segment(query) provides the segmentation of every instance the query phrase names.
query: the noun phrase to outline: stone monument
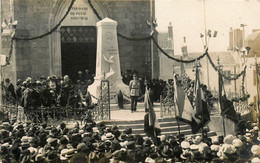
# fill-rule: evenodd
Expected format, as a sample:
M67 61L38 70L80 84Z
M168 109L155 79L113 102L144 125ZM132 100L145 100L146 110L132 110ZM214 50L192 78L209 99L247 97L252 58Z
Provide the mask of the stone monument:
M101 80L109 80L110 86L110 96L115 98L111 98L111 102L115 104L117 97L114 97L119 90L128 95L129 91L128 86L123 83L122 80L120 65L118 46L117 33L116 26L117 28L117 22L113 20L108 18L104 18L104 19L98 22L97 23L97 46L96 65L95 80L93 84L89 86L88 90L90 94L96 97L99 97L100 91L100 86ZM94 102L96 100L92 98Z

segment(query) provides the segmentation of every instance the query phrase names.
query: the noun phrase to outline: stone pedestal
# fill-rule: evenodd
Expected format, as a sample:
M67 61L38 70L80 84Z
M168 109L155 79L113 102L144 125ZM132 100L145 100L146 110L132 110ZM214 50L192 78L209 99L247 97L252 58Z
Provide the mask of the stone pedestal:
M97 46L96 63L96 67L95 80L93 84L89 86L88 90L90 94L96 97L99 97L100 91L100 84L103 79L109 80L110 86L110 96L115 98L111 99L111 103L115 103L118 99L115 97L116 93L120 90L124 93L128 95L129 91L128 86L123 83L122 80L120 65L118 46L117 33L116 26L117 28L117 22L108 18L106 18L96 23L98 24L97 25ZM94 102L96 101L92 98Z

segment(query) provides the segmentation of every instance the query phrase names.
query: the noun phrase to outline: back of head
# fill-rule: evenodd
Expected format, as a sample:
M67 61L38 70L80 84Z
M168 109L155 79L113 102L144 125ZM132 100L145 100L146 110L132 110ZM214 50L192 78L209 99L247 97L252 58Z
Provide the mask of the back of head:
M85 154L81 153L78 153L76 154L71 158L69 162L72 163L84 163L88 162L88 158Z

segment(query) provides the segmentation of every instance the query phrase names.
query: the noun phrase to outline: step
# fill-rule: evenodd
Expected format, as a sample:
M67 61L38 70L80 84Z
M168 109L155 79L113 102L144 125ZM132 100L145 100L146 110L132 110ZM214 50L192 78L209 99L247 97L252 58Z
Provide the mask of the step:
M158 121L161 122L166 122L177 121L176 118L168 117L170 118L158 118Z
M161 127L166 126L175 126L176 125L177 126L178 125L177 121L166 121L162 122L159 122L159 123ZM190 125L188 123L182 122L180 120L179 125Z
M132 133L135 134L142 135L146 135L144 131L144 121L142 120L135 120L125 121L123 120L119 121L113 120L115 121L102 121L104 122L106 126L110 126L117 125L119 129L119 131L123 132L124 130L128 128L132 128ZM168 135L172 134L177 135L179 134L177 121L176 120L175 118L165 118L161 119L158 119L160 125L161 133L162 134ZM187 135L191 135L195 136L197 135L201 135L201 133L196 134L192 134L191 126L188 124L184 122L180 121L179 124L181 134ZM214 131L210 131L209 133L209 137L214 136L216 136L216 134ZM206 128L208 127L203 127Z
M111 120L109 121L102 121L107 125L118 125L133 124L144 124L144 120L134 120L130 121L132 120L127 121L121 120L123 121L118 120L120 121L114 120L115 121Z
M121 124L119 125L124 124L143 124L144 122L144 120L134 120L130 121L132 120L127 121L121 120L109 120L107 121L102 121L107 125L112 125L117 124L115 125ZM164 118L162 119L158 119L159 123L161 124L172 123L172 125L176 125L175 124L177 125L177 120L174 118ZM187 123L180 121L179 122L180 125L184 124L188 124Z
M136 129L142 129L144 128L144 124L143 123L141 124L119 124L117 125L119 129L121 129L132 128L133 130ZM160 123L160 128L163 129L178 129L178 127L177 123ZM190 125L186 124L184 124L180 125L180 127L181 129L186 128L191 128ZM107 125L108 127L112 127L114 125Z
M171 126L167 127L160 128L161 130L161 132L171 132L178 131L178 127L176 126ZM132 128L132 132L135 133L140 133L144 132L144 126L139 126L139 128L134 128L130 127ZM191 131L191 129L189 125L184 125L186 126L180 126L181 131L187 130ZM120 128L119 126L119 131L123 132L125 128Z

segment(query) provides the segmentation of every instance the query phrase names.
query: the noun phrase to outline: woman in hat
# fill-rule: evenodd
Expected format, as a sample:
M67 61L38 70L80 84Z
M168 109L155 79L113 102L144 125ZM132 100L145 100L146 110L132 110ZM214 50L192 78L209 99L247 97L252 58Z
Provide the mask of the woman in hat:
M130 93L131 103L131 111L132 113L138 110L136 108L137 104L137 100L139 99L137 99L140 93L140 83L138 79L137 81L137 76L135 73L133 76L133 80L130 81L129 86Z

